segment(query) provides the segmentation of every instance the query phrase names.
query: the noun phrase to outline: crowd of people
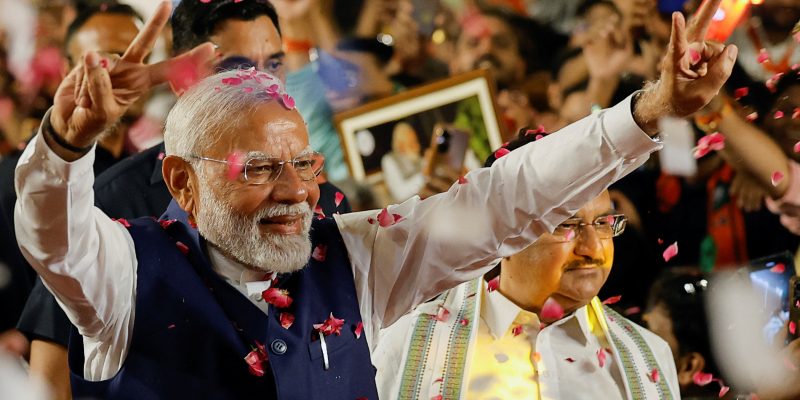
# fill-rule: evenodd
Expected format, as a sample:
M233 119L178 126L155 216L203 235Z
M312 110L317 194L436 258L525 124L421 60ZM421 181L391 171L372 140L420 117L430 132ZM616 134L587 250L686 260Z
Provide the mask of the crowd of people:
M543 398L574 399L800 399L800 286L791 279L800 239L800 3L793 0L184 0L160 3L116 0L0 1L0 398L203 398L482 399ZM503 145L496 149L471 141L455 166L437 159L430 137L402 118L391 128L391 149L379 159L381 182L354 178L334 115L431 83L481 69L490 75ZM718 317L740 309L718 307L714 292L731 292L726 283L741 275L765 294L744 322L756 328L770 367L730 355L719 337L743 337L748 329ZM448 135L476 135L482 123L462 120ZM727 22L733 28L725 43L707 39L708 32Z

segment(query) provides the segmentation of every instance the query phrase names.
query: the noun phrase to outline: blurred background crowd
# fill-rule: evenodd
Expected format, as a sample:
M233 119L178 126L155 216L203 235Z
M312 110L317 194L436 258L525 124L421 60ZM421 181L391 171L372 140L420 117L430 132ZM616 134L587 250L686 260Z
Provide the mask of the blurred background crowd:
M368 183L351 179L340 138L334 127L334 115L406 90L475 69L488 69L496 83L495 98L503 143L513 139L522 128L553 132L600 109L614 105L655 78L669 38L671 13L677 11L690 15L699 2L687 0L275 0L283 38L283 53L265 67L278 75L307 68L323 84L310 113L303 113L311 132L311 144L326 156L326 177L343 190L353 210L379 208L386 204ZM622 297L612 307L664 337L672 347L685 397L703 397L704 389L691 380L693 370L725 375L716 368L703 298L715 272L748 268L771 268L779 261L791 265L800 244L800 170L795 162L800 160L800 35L795 27L800 19L800 0L752 0L727 41L739 47L738 63L726 88L707 109L687 121L666 121L661 125L665 150L610 188L615 208L628 217L627 230L616 239L614 266L599 298ZM13 220L14 191L13 172L16 162L52 102L56 86L87 48L125 49L156 4L155 0L108 1L86 0L0 0L0 346L12 353L27 357L30 337L15 329L37 277L21 257L14 235ZM126 157L159 145L164 118L175 98L166 86L132 109L114 132L101 140L94 173L98 174ZM418 140L403 141L396 131L392 151L411 154L394 167L406 175L429 171L411 190L388 184L394 202L417 194L426 196L446 188L461 172L452 170L446 185L438 185ZM173 47L171 35L166 34L150 61L166 57ZM772 332L785 332L786 315ZM725 145L715 145L716 132L723 133ZM675 255L664 251L677 242L679 250ZM97 9L114 17L96 18ZM479 163L492 151L477 155ZM782 300L791 295L785 285Z

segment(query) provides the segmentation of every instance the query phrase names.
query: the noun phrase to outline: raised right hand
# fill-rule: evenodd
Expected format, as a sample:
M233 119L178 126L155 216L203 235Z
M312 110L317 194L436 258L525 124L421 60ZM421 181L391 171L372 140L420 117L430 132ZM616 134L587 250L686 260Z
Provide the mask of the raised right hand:
M203 44L179 56L151 65L144 64L144 59L150 52L161 30L169 19L171 7L169 2L163 2L121 57L105 58L94 52L90 52L84 55L83 63L72 70L59 86L54 99L54 108L50 115L50 123L55 133L72 145L78 147L86 147L92 144L100 133L118 120L137 99L156 85L167 81L171 69L177 65L189 62L199 65L212 60L214 50L210 43Z

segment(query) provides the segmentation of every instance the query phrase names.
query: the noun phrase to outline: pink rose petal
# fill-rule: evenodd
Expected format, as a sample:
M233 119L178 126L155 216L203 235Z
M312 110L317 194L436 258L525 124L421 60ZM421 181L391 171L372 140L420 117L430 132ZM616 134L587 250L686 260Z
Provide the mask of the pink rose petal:
M721 386L719 393L719 398L723 398L728 392L731 389L727 386Z
M714 376L710 373L705 373L701 371L697 371L693 376L693 381L696 385L700 386L704 386L712 382Z
M431 400L443 400L443 395L439 394L440 395L436 395L432 397L431 396Z
M238 180L240 175L244 168L244 161L243 157L240 153L236 152L231 152L226 159L227 165L226 178L229 180Z
M694 158L699 159L707 154L712 151L718 151L724 149L725 145L725 137L718 132L714 132L714 133L704 136L699 139L695 148Z
M363 329L363 322L359 321L354 330L354 333L357 339L360 339Z
M790 321L788 325L788 329L790 334L795 335L796 333L796 322L794 321Z
M341 330L344 324L344 319L336 319L331 312L329 318L320 324L314 324L313 327L324 335L334 334L338 336L341 334Z
M326 257L327 250L327 246L323 245L317 245L314 249L312 253L312 258L317 261L321 262L325 261Z
M743 87L736 89L734 92L734 96L736 100L738 100L748 95L749 93L749 88L747 87Z
M495 158L497 159L501 158L510 153L511 152L507 149L505 148L501 148L494 152L494 154Z
M701 60L701 56L700 53L693 49L689 49L689 54L692 65L697 63Z
M749 122L752 122L758 119L759 114L757 112L753 112L749 114L744 118Z
M605 365L607 355L604 349L600 348L597 352L598 364L600 368L603 368Z
M792 114L792 117L791 117L793 120L800 119L800 107L795 107Z
M130 228L131 226L127 219L123 218L120 218L116 219L111 219L121 224L123 226L127 228Z
M641 312L641 308L637 306L633 306L624 310L623 313L624 315L629 316L637 314Z
M499 281L500 277L499 275L487 282L487 290L490 292L497 290L499 286Z
M660 378L659 372L657 368L654 368L649 372L648 377L651 382L655 383L659 382Z
M548 298L542 307L541 314L541 318L545 320L558 320L562 318L564 314L563 307L555 300L549 297Z
M295 101L291 95L287 94L283 94L281 97L281 102L284 106L286 108L289 110L293 110L295 107Z
M176 247L180 250L179 251L185 255L187 255L189 251L189 250L188 246L183 243L179 241L177 241L176 243Z
M666 248L662 255L665 261L666 262L667 262L678 254L678 243L676 242Z
M462 185L468 183L468 181L464 176L460 176L458 179L458 184Z
M459 323L463 326L465 326L469 324L469 319L463 318L465 319L462 319Z
M784 176L780 171L775 171L771 176L771 182L773 186L776 186L783 180Z
M324 211L322 209L320 205L316 205L318 206L315 206L314 212L318 217L318 219L324 219L325 217Z
M166 220L160 220L158 221L162 229L166 229L170 227L173 223L177 222L177 220L175 219L170 219Z
M517 325L513 327L511 331L512 335L516 337L517 336L521 334L523 330L523 328L521 325Z
M386 208L383 208L377 216L377 221L381 227L389 227L394 225L402 219L402 216L395 214L390 214Z
M782 263L776 263L771 269L770 267L770 272L778 274L783 274L785 271L785 265Z
M774 115L774 119L780 119L784 117L784 113L782 111L778 110L779 111L775 111Z
M293 314L286 312L282 312L279 317L281 326L285 329L289 329L292 325L295 320L295 316Z
M223 78L221 81L222 84L232 86L236 86L242 84L243 80L241 78L237 77L230 77L226 78Z
M796 153L800 153L800 142L797 142L793 147L793 151Z
M602 304L607 305L615 304L621 300L621 295L616 295L618 296L613 296L606 299L602 301Z
M575 234L576 235L574 230L568 230L565 235L564 238L566 241L571 241L575 238Z
M334 196L334 202L336 207L339 207L344 198L345 197L343 193L337 191Z

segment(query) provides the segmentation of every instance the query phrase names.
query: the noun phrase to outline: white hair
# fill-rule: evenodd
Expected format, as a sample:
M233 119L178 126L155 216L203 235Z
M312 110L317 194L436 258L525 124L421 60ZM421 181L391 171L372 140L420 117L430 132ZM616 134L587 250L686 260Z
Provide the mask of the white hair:
M202 153L216 143L224 132L237 128L240 118L260 105L272 101L286 101L283 96L287 96L283 85L278 78L264 72L250 69L246 70L228 70L206 77L182 95L167 116L164 134L166 154L179 156L183 158Z

